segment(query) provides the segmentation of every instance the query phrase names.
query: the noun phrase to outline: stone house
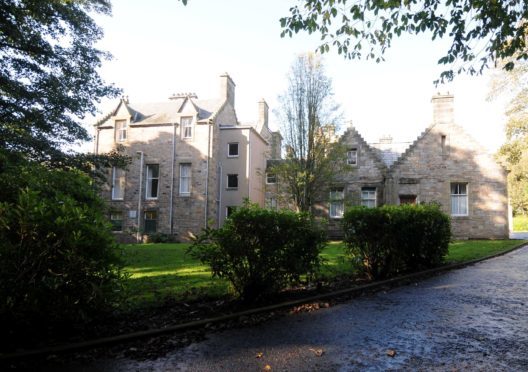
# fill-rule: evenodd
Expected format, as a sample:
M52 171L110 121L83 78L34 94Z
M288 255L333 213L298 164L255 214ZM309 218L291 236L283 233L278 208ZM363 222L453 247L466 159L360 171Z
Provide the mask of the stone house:
M114 168L109 171L107 187L103 191L103 197L109 201L111 221L120 240L139 239L143 233L148 234L157 232L177 236L182 240L199 233L205 226L219 226L234 207L241 205L245 197L263 207L265 200L265 176L266 160L275 153L280 153L280 134L270 131L268 127L268 106L264 100L258 103L258 121L244 126L238 121L235 109L235 85L228 73L220 76L220 93L218 98L203 100L190 93L171 96L167 102L144 104L131 102L123 98L111 112L95 124L95 153L106 153L121 145L125 154L132 158L132 162L126 170Z
M390 138L382 138L379 143L368 144L353 127L349 127L339 140L346 148L346 170L337 175L324 194L324 198L315 206L316 214L328 219L329 237L342 238L341 219L346 206L359 205L373 207L385 204L423 203L438 202L445 213L451 216L453 237L458 238L508 238L510 217L505 169L461 127L455 123L453 105L454 96L448 95L436 95L432 98L433 122L413 143L393 143ZM268 191L277 191L276 185Z

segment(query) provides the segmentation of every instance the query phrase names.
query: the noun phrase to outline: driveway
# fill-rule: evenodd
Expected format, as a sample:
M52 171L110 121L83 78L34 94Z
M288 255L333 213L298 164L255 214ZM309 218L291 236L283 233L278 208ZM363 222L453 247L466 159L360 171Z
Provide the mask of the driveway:
M227 371L291 371L418 370L491 370L528 371L528 246L512 253L417 283L353 300L347 303L309 313L290 315L255 327L231 330L209 335L207 340L176 350L157 360L149 361L117 360L99 363L94 369L124 371L138 370Z

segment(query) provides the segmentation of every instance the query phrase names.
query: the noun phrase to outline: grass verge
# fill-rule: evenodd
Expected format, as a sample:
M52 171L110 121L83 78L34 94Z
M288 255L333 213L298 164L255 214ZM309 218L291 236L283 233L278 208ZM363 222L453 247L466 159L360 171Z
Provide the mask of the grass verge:
M513 217L513 231L516 232L523 232L528 231L528 215L521 215Z
M189 301L201 298L217 298L229 294L229 284L224 280L212 277L207 266L185 254L188 244L146 244L142 245L124 245L124 252L126 265L125 269L130 275L127 285L129 304L133 307L141 307L158 304L167 298ZM457 241L450 244L446 262L451 263L462 262L484 257L496 253L503 252L524 242L517 240L469 240L467 241ZM330 242L321 255L324 261L320 271L320 277L332 278L353 273L354 267L344 252L344 242Z

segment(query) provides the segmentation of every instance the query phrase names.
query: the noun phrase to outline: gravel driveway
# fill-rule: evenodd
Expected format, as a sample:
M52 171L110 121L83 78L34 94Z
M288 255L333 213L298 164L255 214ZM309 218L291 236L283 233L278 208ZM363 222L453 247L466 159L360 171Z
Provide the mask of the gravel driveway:
M491 370L528 371L528 246L512 253L459 270L404 287L352 300L347 303L309 313L289 315L255 327L231 330L209 335L207 340L175 351L158 360L147 361L120 360L103 362L87 369L126 371L136 370L231 371L291 371L418 370Z

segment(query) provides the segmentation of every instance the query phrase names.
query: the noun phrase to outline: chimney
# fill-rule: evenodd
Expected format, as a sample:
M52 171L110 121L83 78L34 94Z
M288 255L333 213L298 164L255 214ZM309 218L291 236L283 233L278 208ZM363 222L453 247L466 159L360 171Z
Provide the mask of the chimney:
M450 124L454 123L454 96L448 93L446 94L442 94L438 93L437 95L433 96L431 101L433 108L433 124Z
M227 100L229 104L230 103L232 107L234 107L235 99L235 84L231 78L228 74L229 73L224 73L224 74L220 76L220 98L224 100Z
M268 105L264 99L262 98L258 103L258 128L261 129L264 127L268 127L268 113L269 109Z
M281 159L282 139L282 137L279 131L275 131L277 132L271 132L271 151L270 158L273 159Z

